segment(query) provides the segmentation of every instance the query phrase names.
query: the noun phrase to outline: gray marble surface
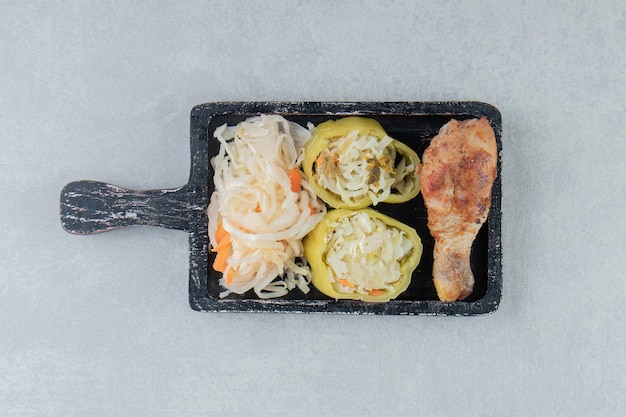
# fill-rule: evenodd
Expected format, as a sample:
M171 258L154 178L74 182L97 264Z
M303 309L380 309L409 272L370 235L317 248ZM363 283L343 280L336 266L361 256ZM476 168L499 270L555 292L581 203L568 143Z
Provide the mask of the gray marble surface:
M317 415L620 416L626 414L626 322L622 310L626 304L625 258L626 146L626 7L623 1L397 1L358 1L0 2L0 396L0 416L207 416L242 415L313 416ZM190 310L187 299L188 243L184 232L138 227L85 237L64 234L59 221L59 192L68 181L90 178L133 189L173 188L187 183L189 167L189 112L194 104L224 100L482 100L498 106L503 116L503 212L504 296L498 312L479 318L346 316L279 314L203 314Z

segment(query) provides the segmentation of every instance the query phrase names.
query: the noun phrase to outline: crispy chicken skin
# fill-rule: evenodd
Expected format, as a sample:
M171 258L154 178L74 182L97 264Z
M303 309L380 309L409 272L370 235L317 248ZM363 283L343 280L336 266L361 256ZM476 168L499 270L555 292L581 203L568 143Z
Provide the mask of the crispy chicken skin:
M441 128L437 136L431 140L429 147L424 152L420 169L420 184L428 215L428 226L435 241L434 252L433 278L438 297L443 301L463 300L473 292L474 278L470 264L470 255L473 242L482 225L487 218L491 204L491 191L493 182L496 176L497 148L494 132L486 117L462 121L452 120Z

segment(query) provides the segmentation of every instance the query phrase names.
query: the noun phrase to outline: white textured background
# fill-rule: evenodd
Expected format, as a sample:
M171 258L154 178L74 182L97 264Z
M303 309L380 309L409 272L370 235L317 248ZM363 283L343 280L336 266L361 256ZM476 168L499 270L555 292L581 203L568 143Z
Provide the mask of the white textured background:
M18 2L1 0L0 9L0 416L214 416L416 415L441 416L622 416L626 414L626 318L625 214L626 190L626 4L622 1L358 1ZM493 315L477 318L224 314L204 314L191 311L187 302L188 252L186 233L135 227L94 236L72 236L61 231L58 209L59 192L65 183L78 179L95 179L134 189L170 188L186 184L189 167L189 112L196 103L227 100L440 100L483 100L500 108L503 118L503 207L504 295L500 309Z

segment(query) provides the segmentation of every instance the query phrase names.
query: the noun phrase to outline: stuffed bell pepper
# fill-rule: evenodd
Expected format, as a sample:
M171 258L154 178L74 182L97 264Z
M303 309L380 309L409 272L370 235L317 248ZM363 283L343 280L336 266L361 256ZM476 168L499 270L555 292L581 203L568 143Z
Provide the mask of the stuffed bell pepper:
M416 153L406 145L390 137L376 120L362 117L345 117L337 120L331 120L321 123L312 130L312 137L306 144L303 166L304 173L315 192L323 201L334 208L360 209L381 202L392 203L400 203L408 201L417 195L420 189L416 169L420 162Z
M412 273L418 265L422 254L422 242L414 229L392 218L371 209L352 210L338 209L329 211L304 240L304 254L310 265L313 285L327 296L337 299L350 299L371 302L384 302L394 299L408 288Z

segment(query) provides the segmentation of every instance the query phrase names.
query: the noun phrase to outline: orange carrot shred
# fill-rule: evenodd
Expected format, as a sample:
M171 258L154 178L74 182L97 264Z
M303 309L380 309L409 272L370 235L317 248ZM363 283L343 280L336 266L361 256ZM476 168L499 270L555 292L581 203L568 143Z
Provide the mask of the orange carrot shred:
M231 246L230 234L226 234L218 243L216 247L213 250L214 252L218 252L228 248Z
M369 291L369 295L376 296L377 296L381 295L385 293L385 290L378 289L374 289Z
M232 281L234 274L234 270L231 268L226 276L225 281L226 285L230 285Z
M310 213L312 215L316 213L316 209L309 203Z
M353 286L353 284L351 282L344 278L343 278L338 281L345 287L349 287L352 288Z
M230 250L225 249L218 251L216 257L213 264L213 268L217 271L222 272L226 269L227 265L227 260Z
M321 152L315 162L316 166L316 168L320 168L323 163L325 159L325 156L323 152L322 153Z
M300 191L301 174L300 173L297 169L293 168L289 171L289 176L291 187L291 191L296 192Z
M221 220L218 224L217 229L215 233L215 237L218 244L228 233L223 227Z
M219 222L217 229L215 233L215 238L217 242L217 246L211 250L214 252L218 252L231 245L230 233L226 231L223 227L222 222Z

